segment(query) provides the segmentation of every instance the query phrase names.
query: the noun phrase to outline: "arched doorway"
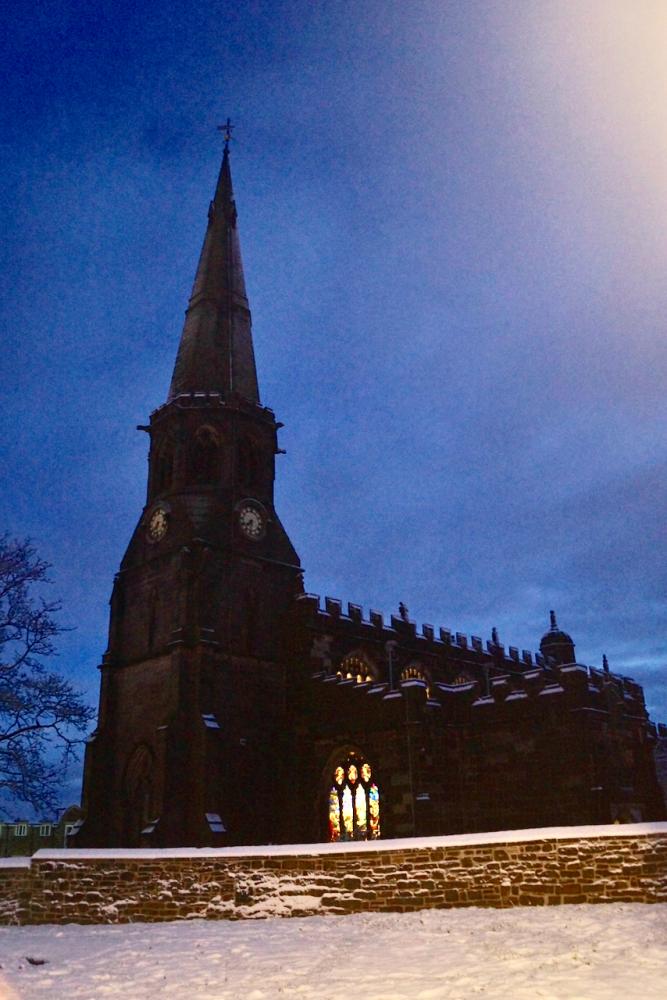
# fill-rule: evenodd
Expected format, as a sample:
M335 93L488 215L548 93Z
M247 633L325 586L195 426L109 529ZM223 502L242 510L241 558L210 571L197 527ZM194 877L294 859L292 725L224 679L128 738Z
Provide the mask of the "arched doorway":
M329 789L327 802L328 830L328 838L329 842L368 840L380 839L380 792L374 779L372 766L365 756L356 751L346 751L336 757L328 775Z

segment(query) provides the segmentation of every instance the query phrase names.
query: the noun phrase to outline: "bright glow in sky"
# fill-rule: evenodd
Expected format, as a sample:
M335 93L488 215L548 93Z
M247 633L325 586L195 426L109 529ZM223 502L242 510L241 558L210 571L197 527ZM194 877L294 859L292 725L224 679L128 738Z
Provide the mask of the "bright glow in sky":
M165 397L221 153L215 125L229 114L237 123L233 165L262 396L285 424L277 506L305 565L307 589L392 612L403 599L415 619L487 636L495 624L504 642L535 649L554 606L582 661L596 665L606 651L613 669L637 677L657 718L667 719L664 511L667 507L667 282L667 5L641 0L465 3L199 2L137 5L91 1L31 6L30 18L17 13L1 61L14 69L3 81L2 248L5 478L0 526L31 536L53 565L54 590L64 597L65 619L78 627L62 643L62 658L95 698L112 579L144 501L146 440L134 430Z

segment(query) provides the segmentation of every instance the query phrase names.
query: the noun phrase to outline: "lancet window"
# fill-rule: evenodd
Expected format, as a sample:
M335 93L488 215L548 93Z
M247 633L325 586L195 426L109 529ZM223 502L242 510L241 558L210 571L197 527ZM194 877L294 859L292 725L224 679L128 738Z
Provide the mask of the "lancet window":
M211 427L201 427L197 433L194 444L192 458L193 474L196 482L204 484L216 483L219 475L219 444L216 432Z
M152 818L153 776L153 756L149 748L144 744L140 744L134 750L128 762L125 773L124 784L126 811L126 837L130 846L137 846L140 840L141 833Z
M259 471L259 465L257 452L254 442L248 437L244 436L239 440L237 456L238 462L238 478L241 485L251 489L258 485Z
M340 760L333 769L328 799L328 818L329 842L379 839L380 835L380 796L378 787L373 778L372 768L369 762L356 753L350 753Z
M160 448L156 457L154 477L154 485L155 493L161 493L166 491L170 488L173 474L174 458L174 451L171 441L165 441Z

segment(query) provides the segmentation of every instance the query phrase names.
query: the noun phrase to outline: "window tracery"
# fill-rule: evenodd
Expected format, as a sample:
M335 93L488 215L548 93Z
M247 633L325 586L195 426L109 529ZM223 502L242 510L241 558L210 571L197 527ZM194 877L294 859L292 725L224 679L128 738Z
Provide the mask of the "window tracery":
M378 786L374 781L370 763L358 754L352 752L343 757L334 768L328 798L328 826L330 842L380 839L380 796Z
M350 679L354 680L358 683L371 682L375 680L375 670L364 656L357 654L350 654L344 658L336 672L336 676L342 679Z
M431 692L430 683L430 678L425 668L419 663L413 663L403 669L400 676L401 681L414 680L418 680L424 682L426 685L427 696L430 697Z

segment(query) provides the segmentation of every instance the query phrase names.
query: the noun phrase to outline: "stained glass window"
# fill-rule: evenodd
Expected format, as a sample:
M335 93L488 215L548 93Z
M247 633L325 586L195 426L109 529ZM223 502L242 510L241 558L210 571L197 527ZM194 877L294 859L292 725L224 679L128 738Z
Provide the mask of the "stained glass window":
M329 832L329 841L343 841L376 839L380 838L380 804L379 789L373 779L371 764L357 754L351 753L334 768L328 800Z

